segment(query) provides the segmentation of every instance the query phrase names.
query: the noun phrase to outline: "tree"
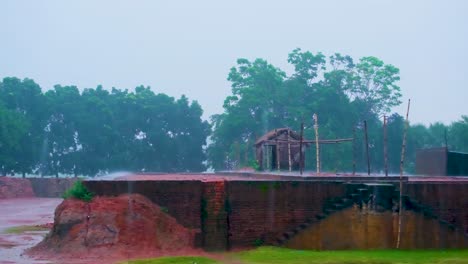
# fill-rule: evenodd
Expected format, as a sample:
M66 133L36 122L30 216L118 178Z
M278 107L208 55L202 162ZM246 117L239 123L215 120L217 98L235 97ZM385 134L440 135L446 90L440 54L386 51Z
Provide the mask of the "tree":
M21 141L23 137L25 137L26 133L28 130L28 124L25 118L20 114L10 110L6 109L0 101L0 175L13 174L18 167L15 157L19 156L21 152Z
M374 57L363 57L356 66L351 57L335 54L327 58L321 53L316 54L296 48L288 56L288 62L294 66L294 72L289 77L280 69L259 58L252 62L246 59L239 59L236 66L231 69L228 78L232 85L232 94L225 99L223 114L211 116L214 129L211 145L208 150L210 165L217 169L223 168L234 160L236 164L243 165L248 164L247 154L253 152L253 142L260 136L273 128L288 127L298 130L302 120L306 123L305 137L313 136L312 125L312 114L317 113L319 117L322 138L350 137L353 128L365 119L375 127L379 126L379 115L388 111L392 107L400 103L399 99L401 95L397 85L399 70L393 66L386 64ZM337 157L352 148L348 144L324 149L322 161L331 169L335 170L341 167L351 166L351 155L337 162ZM315 159L314 155L307 155L309 159ZM328 65L332 66L330 70L326 70Z
M468 152L468 116L464 115L463 115L459 121L456 121L451 124L449 128L449 144L453 150L465 152Z
M0 84L0 100L7 109L16 113L21 116L26 124L27 130L25 134L19 140L19 148L21 151L14 154L15 166L14 172L23 174L30 173L35 170L40 158L41 147L43 144L43 135L45 127L47 111L40 86L30 79L21 80L17 78L12 78L6 77Z

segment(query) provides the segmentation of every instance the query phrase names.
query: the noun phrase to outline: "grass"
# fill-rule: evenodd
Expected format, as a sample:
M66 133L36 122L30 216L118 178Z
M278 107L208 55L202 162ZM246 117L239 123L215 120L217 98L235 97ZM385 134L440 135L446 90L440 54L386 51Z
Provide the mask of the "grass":
M273 264L317 264L321 263L328 264L410 264L468 264L468 250L383 250L375 250L325 251L296 250L272 247L262 247L252 250L234 253L228 253L220 255L221 261L203 257L169 257L132 261L127 263L136 264L157 264L164 263L179 264L209 264L213 263L258 264L262 264L266 263Z
M33 226L24 225L26 226L18 226L7 228L7 229L3 231L3 233L8 234L19 234L27 232L42 231L48 231L49 229L45 227L37 226L33 225Z
M145 259L137 260L126 262L122 262L122 264L126 263L131 264L185 264L215 264L222 263L212 259L204 257L160 257L162 258L150 259Z

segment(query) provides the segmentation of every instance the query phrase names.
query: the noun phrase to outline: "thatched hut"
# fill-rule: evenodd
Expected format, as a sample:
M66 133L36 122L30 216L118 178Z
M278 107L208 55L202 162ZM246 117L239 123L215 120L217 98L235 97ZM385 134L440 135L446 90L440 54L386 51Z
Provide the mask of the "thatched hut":
M260 169L265 170L279 169L280 170L299 170L300 166L300 135L289 128L279 128L270 131L261 137L255 142L256 152L256 158L259 165ZM305 148L308 144L304 143L302 149L302 160L305 161Z

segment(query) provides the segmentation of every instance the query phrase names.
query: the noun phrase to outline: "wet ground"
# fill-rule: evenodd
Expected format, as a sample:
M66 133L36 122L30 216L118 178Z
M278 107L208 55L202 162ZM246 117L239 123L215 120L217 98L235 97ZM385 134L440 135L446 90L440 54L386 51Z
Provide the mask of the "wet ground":
M20 230L23 226L25 230L30 229L25 227L46 225L53 222L54 213L55 209L62 200L58 198L18 198L14 199L0 199L0 210L1 214L0 221L0 264L21 263L27 264L34 263L49 263L47 262L34 260L23 255L24 251L40 242L47 233L47 230L23 231L19 230L16 232L8 232L9 228L18 227Z

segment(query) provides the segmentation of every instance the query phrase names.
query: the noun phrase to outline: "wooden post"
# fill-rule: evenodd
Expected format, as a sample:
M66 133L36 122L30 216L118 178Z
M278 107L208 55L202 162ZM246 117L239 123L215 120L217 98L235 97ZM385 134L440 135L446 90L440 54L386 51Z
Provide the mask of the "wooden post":
M397 237L396 248L399 249L400 247L401 240L402 222L403 202L402 203L403 191L403 179L404 165L404 161L406 145L406 139L407 131L409 123L408 119L410 107L410 100L409 98L408 103L406 117L404 129L403 134L402 150L401 154L400 167L400 180L399 188L400 186L399 195L399 204L398 225L398 233Z
M320 154L319 143L318 126L318 118L317 114L314 113L313 117L314 121L315 138L316 142L316 167L317 175L320 175Z
M303 155L302 151L303 143L303 136L304 124L305 123L301 122L300 140L299 155L300 153L299 161L300 171L300 175L302 175L303 171Z
M290 130L288 127L288 143L287 141L288 147L288 158L289 172L293 171L292 170L291 152L290 137Z
M353 127L353 140L352 150L353 164L352 163L353 170L353 174L351 175L355 176L356 168L356 129L357 128Z
M368 121L364 120L364 127L365 139L366 151L367 167L368 175L370 175L370 163L369 152L368 135L367 126L367 122Z
M277 170L280 171L280 149L279 144L277 139L276 141L276 150L277 166Z
M383 140L384 162L384 166L385 176L388 177L388 159L387 142L387 118L384 114L383 129Z
M269 145L265 144L266 156L266 168L269 172L271 164L270 163L270 153L269 149L270 149Z

